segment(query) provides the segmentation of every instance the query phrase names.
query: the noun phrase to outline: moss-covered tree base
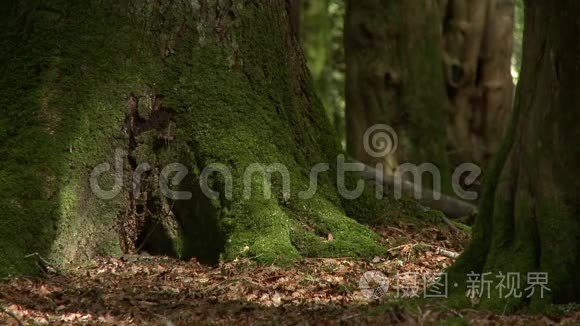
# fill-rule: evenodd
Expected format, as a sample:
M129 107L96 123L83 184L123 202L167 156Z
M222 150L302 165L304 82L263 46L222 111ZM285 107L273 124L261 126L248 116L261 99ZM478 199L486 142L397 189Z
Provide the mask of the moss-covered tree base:
M579 85L579 46L576 40L580 27L577 17L571 13L580 12L580 3L573 1L554 2L548 1L529 1L526 5L525 51L522 74L514 116L506 142L488 176L487 185L474 231L473 243L455 265L450 269L449 282L458 284L452 295L453 303L509 311L525 307L541 310L551 303L558 304L580 301L580 231L578 195L580 188L577 175L580 158L578 142L580 131L575 125L579 118L580 99L576 91ZM482 298L471 300L465 297L468 289L467 277L469 273L491 273L486 277L493 282L488 296L486 289ZM509 289L498 287L496 276L500 274L514 273L520 276L518 296L508 295Z
M36 272L36 263L23 257L35 252L61 267L95 256L142 250L186 258L196 256L210 261L244 256L271 263L286 263L303 256L373 256L383 252L373 232L347 216L336 188L335 164L339 146L312 87L302 54L290 30L285 1L210 2L200 1L147 2L135 4L125 1L86 1L82 3L54 0L7 4L2 8L2 61L0 137L2 160L0 164L0 206L3 216L0 231L0 276ZM91 191L90 175L94 167L106 161L123 179L123 188L115 198L106 201ZM170 189L192 192L191 200L169 200L159 184L164 167L179 162L188 168L188 175L177 185L169 184ZM265 176L259 173L244 179L248 167L255 163L285 166L292 186L285 190L280 174L273 172L271 197L263 197ZM210 175L208 184L222 195L214 200L202 194L199 183L204 168L219 162L232 173L232 197L225 196L228 183L218 172ZM299 199L298 194L310 186L310 169L319 163L331 163L331 171L320 175L316 194L309 200ZM104 190L114 189L115 176L105 172L97 181ZM146 164L137 193L131 176ZM252 189L251 197L244 199L244 190L248 184ZM126 153L115 159L116 150Z

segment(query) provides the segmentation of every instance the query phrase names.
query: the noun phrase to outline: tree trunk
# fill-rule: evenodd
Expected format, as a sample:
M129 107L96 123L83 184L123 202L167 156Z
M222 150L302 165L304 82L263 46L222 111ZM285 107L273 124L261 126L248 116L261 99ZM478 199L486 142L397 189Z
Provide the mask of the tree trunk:
M526 1L523 67L514 114L506 140L489 174L474 232L473 242L465 253L450 270L450 284L456 283L464 285L457 288L465 290L466 274L473 271L477 273L490 272L495 275L499 272L522 273L522 290L533 283L527 276L529 272L547 272L549 292L545 292L543 300L538 289L531 298L501 298L497 289L492 289L491 299L483 298L481 304L485 307L497 308L505 311L527 305L540 308L546 303L567 303L580 301L580 223L578 219L580 184L577 174L580 163L580 152L578 142L580 131L575 125L580 117L580 97L577 90L580 85L580 45L577 41L577 36L580 32L580 22L577 17L580 12L580 2L571 0L554 2L555 1ZM457 297L463 297L466 292L456 291Z
M460 162L471 162L486 163L492 155L496 153L503 138L511 111L513 96L513 83L511 73L513 44L515 0L451 0L441 3L443 14L444 40L444 64L451 110L451 121L449 127L449 137L453 150L452 160Z
M148 1L135 4L129 1L30 1L2 4L1 25L2 61L0 139L2 160L0 164L0 210L3 215L0 230L0 275L35 272L35 263L23 257L36 252L61 267L92 256L142 250L187 258L195 256L209 260L251 257L264 262L286 263L305 255L336 256L370 256L383 252L371 231L345 216L333 178L321 174L318 191L311 200L298 200L299 191L308 189L310 168L321 162L336 162L338 144L313 89L300 48L292 35L288 1L280 0L252 2L222 1ZM244 173L251 163L280 163L287 167L291 182L290 195L276 173L273 178L273 198L263 199L261 188L267 177L255 173L249 180L253 190L250 200L243 199ZM168 163L184 163L189 173L183 181L170 189L193 192L190 200L171 200L159 182ZM112 189L118 178L123 177L123 189L113 200L102 200L91 189L90 175L94 167L106 161L119 173L98 178L100 188ZM199 182L203 168L215 163L223 164L232 174L233 198L225 196L229 180L216 173L209 176L211 188L223 191L219 198L211 200L202 194ZM141 182L130 179L135 170L142 172ZM127 153L114 160L116 147Z
M300 38L301 24L301 13L302 1L300 0L288 0L287 2L290 6L289 10L292 30L294 34L298 38Z
M347 146L353 158L368 164L387 163L386 173L392 173L401 163L410 162L418 164L428 162L438 165L445 178L450 162L456 164L470 162L485 164L498 149L508 122L513 100L513 83L511 73L511 59L513 46L514 0L431 0L426 2L396 1L389 3L378 1L349 1L346 23L347 79L346 111L347 129ZM390 125L399 136L399 145L396 152L384 156L370 155L363 145L365 132L378 123Z
M384 164L386 173L392 174L400 163L410 162L419 164L428 162L437 165L443 174L443 179L449 181L449 169L446 151L446 113L447 99L442 64L440 14L435 1L378 1L353 1L348 1L345 28L345 38L347 73L346 111L348 152L357 160L372 166L379 163ZM366 132L376 124L388 124L398 135L398 149L383 156L380 152L374 153L364 146Z

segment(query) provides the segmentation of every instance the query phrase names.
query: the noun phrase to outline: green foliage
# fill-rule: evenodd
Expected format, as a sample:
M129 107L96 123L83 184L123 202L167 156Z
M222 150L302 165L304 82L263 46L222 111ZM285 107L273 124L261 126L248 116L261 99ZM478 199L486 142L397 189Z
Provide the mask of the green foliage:
M515 20L514 31L514 46L512 64L512 72L515 76L515 80L517 83L521 69L521 65L523 53L523 44L524 22L524 0L516 0Z

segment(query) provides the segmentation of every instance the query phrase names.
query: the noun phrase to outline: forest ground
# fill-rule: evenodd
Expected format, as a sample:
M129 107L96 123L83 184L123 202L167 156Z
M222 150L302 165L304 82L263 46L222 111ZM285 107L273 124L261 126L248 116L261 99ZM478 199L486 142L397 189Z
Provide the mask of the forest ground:
M117 325L136 324L187 325L200 323L249 325L254 324L354 324L461 325L465 324L484 325L508 324L517 325L580 325L580 312L554 316L525 315L509 316L474 310L453 310L436 301L427 301L417 305L398 299L401 293L412 294L413 289L421 291L414 283L413 273L424 275L435 275L454 262L450 254L461 252L468 239L466 234L441 226L408 224L402 223L376 228L385 246L392 248L386 257L376 257L371 260L333 259L307 259L291 267L259 266L247 260L240 260L215 266L204 266L194 260L186 262L164 257L138 256L125 256L120 259L100 258L70 271L49 271L43 277L0 280L0 324L16 325L29 324L106 324ZM385 296L377 300L361 290L359 281L368 271L379 271L390 278L389 288ZM391 279L398 274L399 284ZM41 257L30 257L41 262Z

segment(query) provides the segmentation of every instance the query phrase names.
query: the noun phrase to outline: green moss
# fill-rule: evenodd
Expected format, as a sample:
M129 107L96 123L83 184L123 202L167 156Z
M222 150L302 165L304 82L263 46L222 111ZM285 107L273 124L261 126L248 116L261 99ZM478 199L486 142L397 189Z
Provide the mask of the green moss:
M577 295L577 290L580 283L580 276L578 276L578 269L580 265L578 261L578 252L572 248L580 248L580 241L577 236L580 232L575 211L569 204L565 204L562 198L548 196L548 197L536 202L536 213L543 218L537 222L538 238L534 239L536 244L533 249L541 248L541 256L536 261L542 271L548 273L549 277L548 287L552 290L542 298L538 295L533 296L531 308L540 311L549 303L563 302L567 300L572 302Z
M367 182L364 191L361 196L355 199L342 199L342 204L348 216L363 224L377 226L386 225L403 221L418 224L435 224L447 228L447 224L443 221L444 213L424 207L415 200L408 198L395 199L389 194L382 194L383 198L377 198L376 189L372 182ZM347 189L354 189L358 179L354 176L350 176L346 178ZM459 227L467 231L471 230L463 224L457 223Z
M126 205L130 186L128 158L124 159L125 190L113 201L102 201L91 194L88 178L93 167L105 161L114 166L114 148L129 149L129 141L124 127L130 94L140 99L138 110L141 119L152 118L150 98L159 95L172 121L166 130L149 130L138 134L132 158L138 163L148 163L157 168L176 161L185 164L192 172L180 188L194 192L193 200L177 202L173 208L177 223L164 223L162 238L171 242L173 251L182 258L203 255L210 259L223 253L222 258L251 257L261 262L285 264L310 253L309 249L293 244L292 226L299 221L335 236L326 252L335 256L356 255L365 256L382 252L373 233L346 216L329 174L320 178L320 190L310 202L303 202L294 197L287 204L279 175L272 178L273 197L264 200L258 190L248 199L243 198L243 172L251 163L281 163L289 169L293 197L309 186L309 169L319 162L334 162L339 147L299 56L291 56L292 42L281 28L280 8L268 8L262 4L239 4L216 11L225 14L219 18L183 2L140 6L114 1L79 3L53 0L55 18L32 4L8 9L2 21L2 56L1 105L6 113L0 119L0 194L0 207L6 217L0 230L0 275L35 272L34 262L23 260L24 255L36 252L62 265L96 254L118 254L120 250L117 225ZM221 163L230 167L234 181L234 197L211 200L202 196L197 186L200 170L212 163ZM151 194L154 205L163 206L161 195L155 191ZM213 186L224 190L223 179L212 178ZM250 183L258 188L264 179L257 175Z
M2 54L1 106L4 113L0 120L0 146L3 159L0 163L0 189L5 225L0 232L0 275L35 272L35 262L23 260L24 255L36 252L60 266L97 254L115 255L120 253L118 229L119 212L123 212L127 193L120 194L114 201L104 201L96 198L89 188L89 175L93 167L104 162L114 165L114 148L127 149L127 136L122 132L127 109L127 99L130 94L146 97L156 91L155 82L165 68L157 42L162 23L154 11L144 12L147 8L112 2L105 3L89 2L81 4L51 0L49 5L39 6L39 0L13 5L4 4L1 41L5 50ZM99 182L104 189L111 180L105 176ZM128 172L125 176L125 186L129 189L130 181ZM146 116L146 107L140 107L140 111ZM152 158L150 154L143 153L142 157Z
M98 16L109 14L86 6L68 6L63 3L54 3L54 12L38 9L34 1L2 11L9 17L3 17L2 46L8 50L3 52L2 105L4 115L0 118L5 129L0 140L3 159L0 166L2 202L5 225L0 234L3 255L0 264L0 275L35 271L35 262L24 260L25 255L36 252L60 265L85 256L83 251L106 251L111 254L120 251L110 241L116 216L116 203L110 202L102 206L91 200L87 191L90 168L112 157L112 148L123 145L123 140L118 140L120 123L124 116L123 89L116 89L116 81L135 74L119 67L127 66L118 53L129 49L126 35L113 33L113 25L100 25ZM78 10L77 18L60 19L66 10ZM93 15L97 19L86 21L79 17ZM105 40L111 43L110 47L101 46ZM88 240L91 236L103 240L100 245L98 240ZM4 246L11 246L12 250L5 250ZM16 17L27 17L25 22ZM83 43L77 40L83 36Z
M378 236L368 228L345 216L343 211L323 199L314 197L312 200L299 202L294 206L291 214L295 217L291 234L293 243L305 256L314 257L371 257L384 254L386 249L377 244Z
M230 230L230 236L226 244L226 249L224 255L224 259L233 259L237 257L250 257L262 262L285 264L299 258L299 252L290 244L289 223L289 218L276 202L269 200L256 198L246 203L242 204L239 208L244 213L234 215L235 220L231 218L224 222L230 224L226 227Z
M297 259L302 255L308 256L312 252L290 240L295 239L291 226L298 221L306 221L320 232L332 232L337 241L329 249L335 255L354 255L365 254L355 246L368 246L370 251L379 252L373 233L346 217L329 176L321 176L319 191L311 201L303 201L297 198L299 192L308 188L310 168L321 162L333 162L338 151L330 126L318 101L312 93L311 80L306 81L306 93L297 97L294 91L296 71L288 63L288 49L281 31L270 27L278 23L272 12L258 8L236 8L227 42L220 47L214 46L210 35L206 35L204 46L195 45L170 60L170 64L180 65L185 62L191 63L189 69L179 69L178 83L168 82L174 93L166 98L167 102L179 115L177 138L190 146L201 168L215 162L226 164L232 172L234 193L233 199L221 198L218 210L208 217L224 234L224 258L251 257L263 262L285 263ZM268 165L279 163L288 168L291 184L291 198L287 199L283 193L281 176L274 174L272 179L273 199L262 199L263 176L257 175L251 180L252 198L243 199L244 170L253 163ZM232 68L231 58L239 58L240 69ZM213 185L219 189L224 189L221 179L216 178ZM314 107L306 117L300 108L308 106Z

